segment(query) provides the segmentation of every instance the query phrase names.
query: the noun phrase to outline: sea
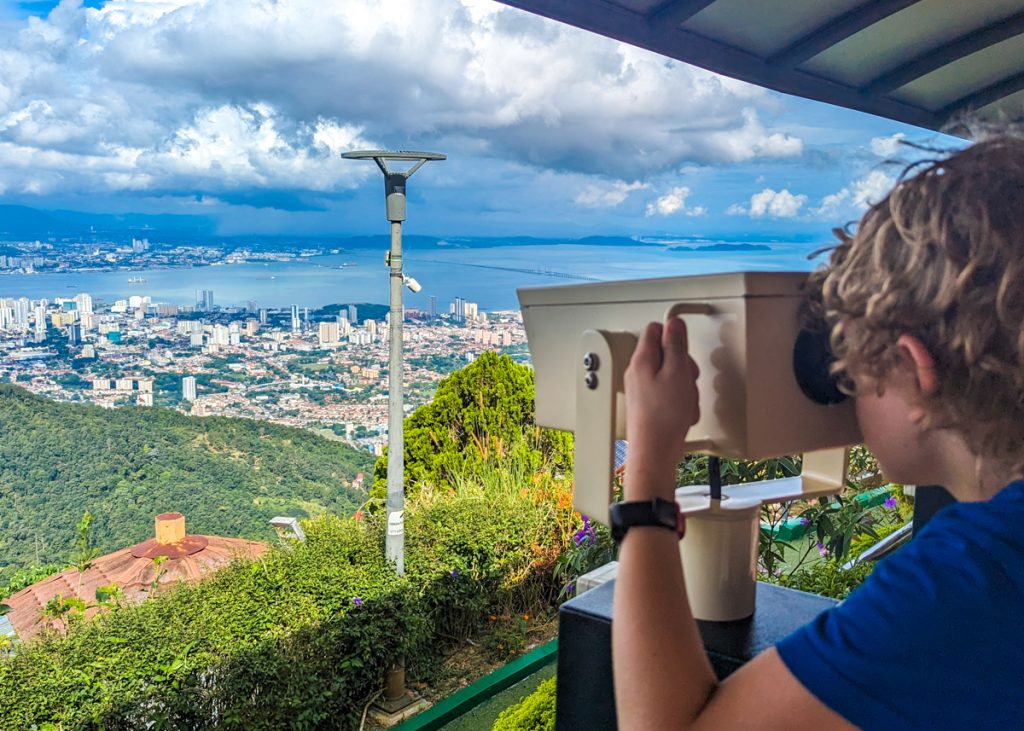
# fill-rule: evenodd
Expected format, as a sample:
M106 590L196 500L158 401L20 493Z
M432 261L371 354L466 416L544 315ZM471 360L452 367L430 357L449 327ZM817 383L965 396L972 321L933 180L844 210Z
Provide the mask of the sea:
M739 271L808 271L820 261L807 258L820 245L804 241L757 243L748 250L705 248L690 243L683 248L660 244L612 245L572 244L508 245L465 248L432 247L406 250L404 268L423 288L417 293L405 291L405 306L428 310L430 296L436 297L438 310L445 313L456 296L475 303L484 311L518 310L516 288ZM261 308L283 308L294 304L312 309L335 303L387 303L389 296L388 272L383 250L359 249L283 262L257 262L182 268L160 268L126 271L19 274L0 275L0 297L56 298L84 292L107 304L135 295L150 296L154 303L194 305L196 290L213 290L216 306L244 306L253 301Z

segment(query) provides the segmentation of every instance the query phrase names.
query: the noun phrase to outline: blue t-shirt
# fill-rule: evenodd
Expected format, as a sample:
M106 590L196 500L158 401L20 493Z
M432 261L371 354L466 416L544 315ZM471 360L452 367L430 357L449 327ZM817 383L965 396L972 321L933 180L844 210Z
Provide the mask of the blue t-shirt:
M777 644L777 651L794 676L823 703L864 731L899 729L947 729L1024 730L1024 481L1013 482L987 502L953 504L938 513L909 543L881 562L863 586L834 608L827 611Z

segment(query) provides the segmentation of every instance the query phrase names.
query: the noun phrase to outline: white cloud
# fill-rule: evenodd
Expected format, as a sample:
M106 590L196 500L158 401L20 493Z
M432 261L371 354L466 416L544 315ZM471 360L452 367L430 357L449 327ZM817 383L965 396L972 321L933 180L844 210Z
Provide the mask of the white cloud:
M646 189L647 185L638 181L627 183L623 181L615 181L611 183L599 184L587 184L574 199L575 203L581 206L595 208L614 208L624 202L632 191Z
M52 149L19 137L19 142L0 142L0 182L28 193L47 193L63 188L88 189L98 183L109 190L136 191L159 189L220 190L273 187L321 191L351 187L371 174L370 166L358 166L341 159L339 152L358 147L377 147L363 138L359 129L322 119L296 126L282 119L275 109L265 104L246 107L228 105L198 110L193 119L147 148L99 142L92 152ZM0 122L0 131L13 115Z
M876 137L871 139L870 144L871 149L874 154L884 158L891 158L901 148L902 144L906 137L905 133L899 132L887 137Z
M744 124L738 129L715 131L708 135L708 144L725 160L732 162L743 162L758 158L780 158L800 156L803 150L803 143L801 139L781 133L769 133L764 127L754 109L747 107L740 112Z
M780 106L779 98L764 90L500 5L473 0L351 0L342 3L302 0L254 3L248 0L109 0L98 8L83 8L78 0L65 0L46 18L0 27L0 184L15 189L92 191L96 186L132 190L184 185L203 193L237 186L321 191L345 186L356 173L346 174L336 153L365 137L389 147L471 151L474 155L522 162L546 169L636 180L694 163L703 165L797 156L803 151L801 139L764 123ZM48 161L39 177L17 172L25 156ZM622 189L580 193L584 199L611 206Z
M849 188L845 187L836 193L825 196L818 207L811 210L810 215L824 219L833 219L841 215L843 210L848 207L851 195Z
M704 206L688 207L686 201L691 192L690 188L685 186L673 187L668 193L659 197L653 202L648 204L644 213L648 217L657 215L666 216L682 213L692 217L705 215L707 211Z
M863 210L884 198L891 190L896 183L895 179L881 170L874 170L852 184L852 201L854 205Z
M747 215L753 218L769 217L776 218L792 218L797 216L801 208L807 201L807 196L803 194L794 195L787 189L776 191L770 188L766 188L751 196L749 207L738 204L731 205L727 210L727 215Z

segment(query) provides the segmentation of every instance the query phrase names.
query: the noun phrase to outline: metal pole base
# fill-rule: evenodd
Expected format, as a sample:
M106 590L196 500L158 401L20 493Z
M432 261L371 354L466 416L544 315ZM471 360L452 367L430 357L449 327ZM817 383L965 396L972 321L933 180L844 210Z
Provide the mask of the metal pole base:
M404 660L399 660L390 669L386 678L383 698L372 705L370 711L373 718L382 725L389 727L397 724L432 705L414 692L405 687L405 673Z

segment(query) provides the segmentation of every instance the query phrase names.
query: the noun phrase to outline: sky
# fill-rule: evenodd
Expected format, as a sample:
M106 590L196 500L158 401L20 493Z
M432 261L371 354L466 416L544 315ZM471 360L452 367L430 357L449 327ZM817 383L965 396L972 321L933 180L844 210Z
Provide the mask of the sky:
M934 141L933 133L875 117L772 92L485 0L65 0L0 1L0 204L104 213L182 214L210 217L220 234L344 235L386 232L382 176L373 163L343 160L340 153L361 148L442 151L449 159L427 164L409 180L407 232L441 236L466 236L815 237L856 218L894 183L901 140Z

